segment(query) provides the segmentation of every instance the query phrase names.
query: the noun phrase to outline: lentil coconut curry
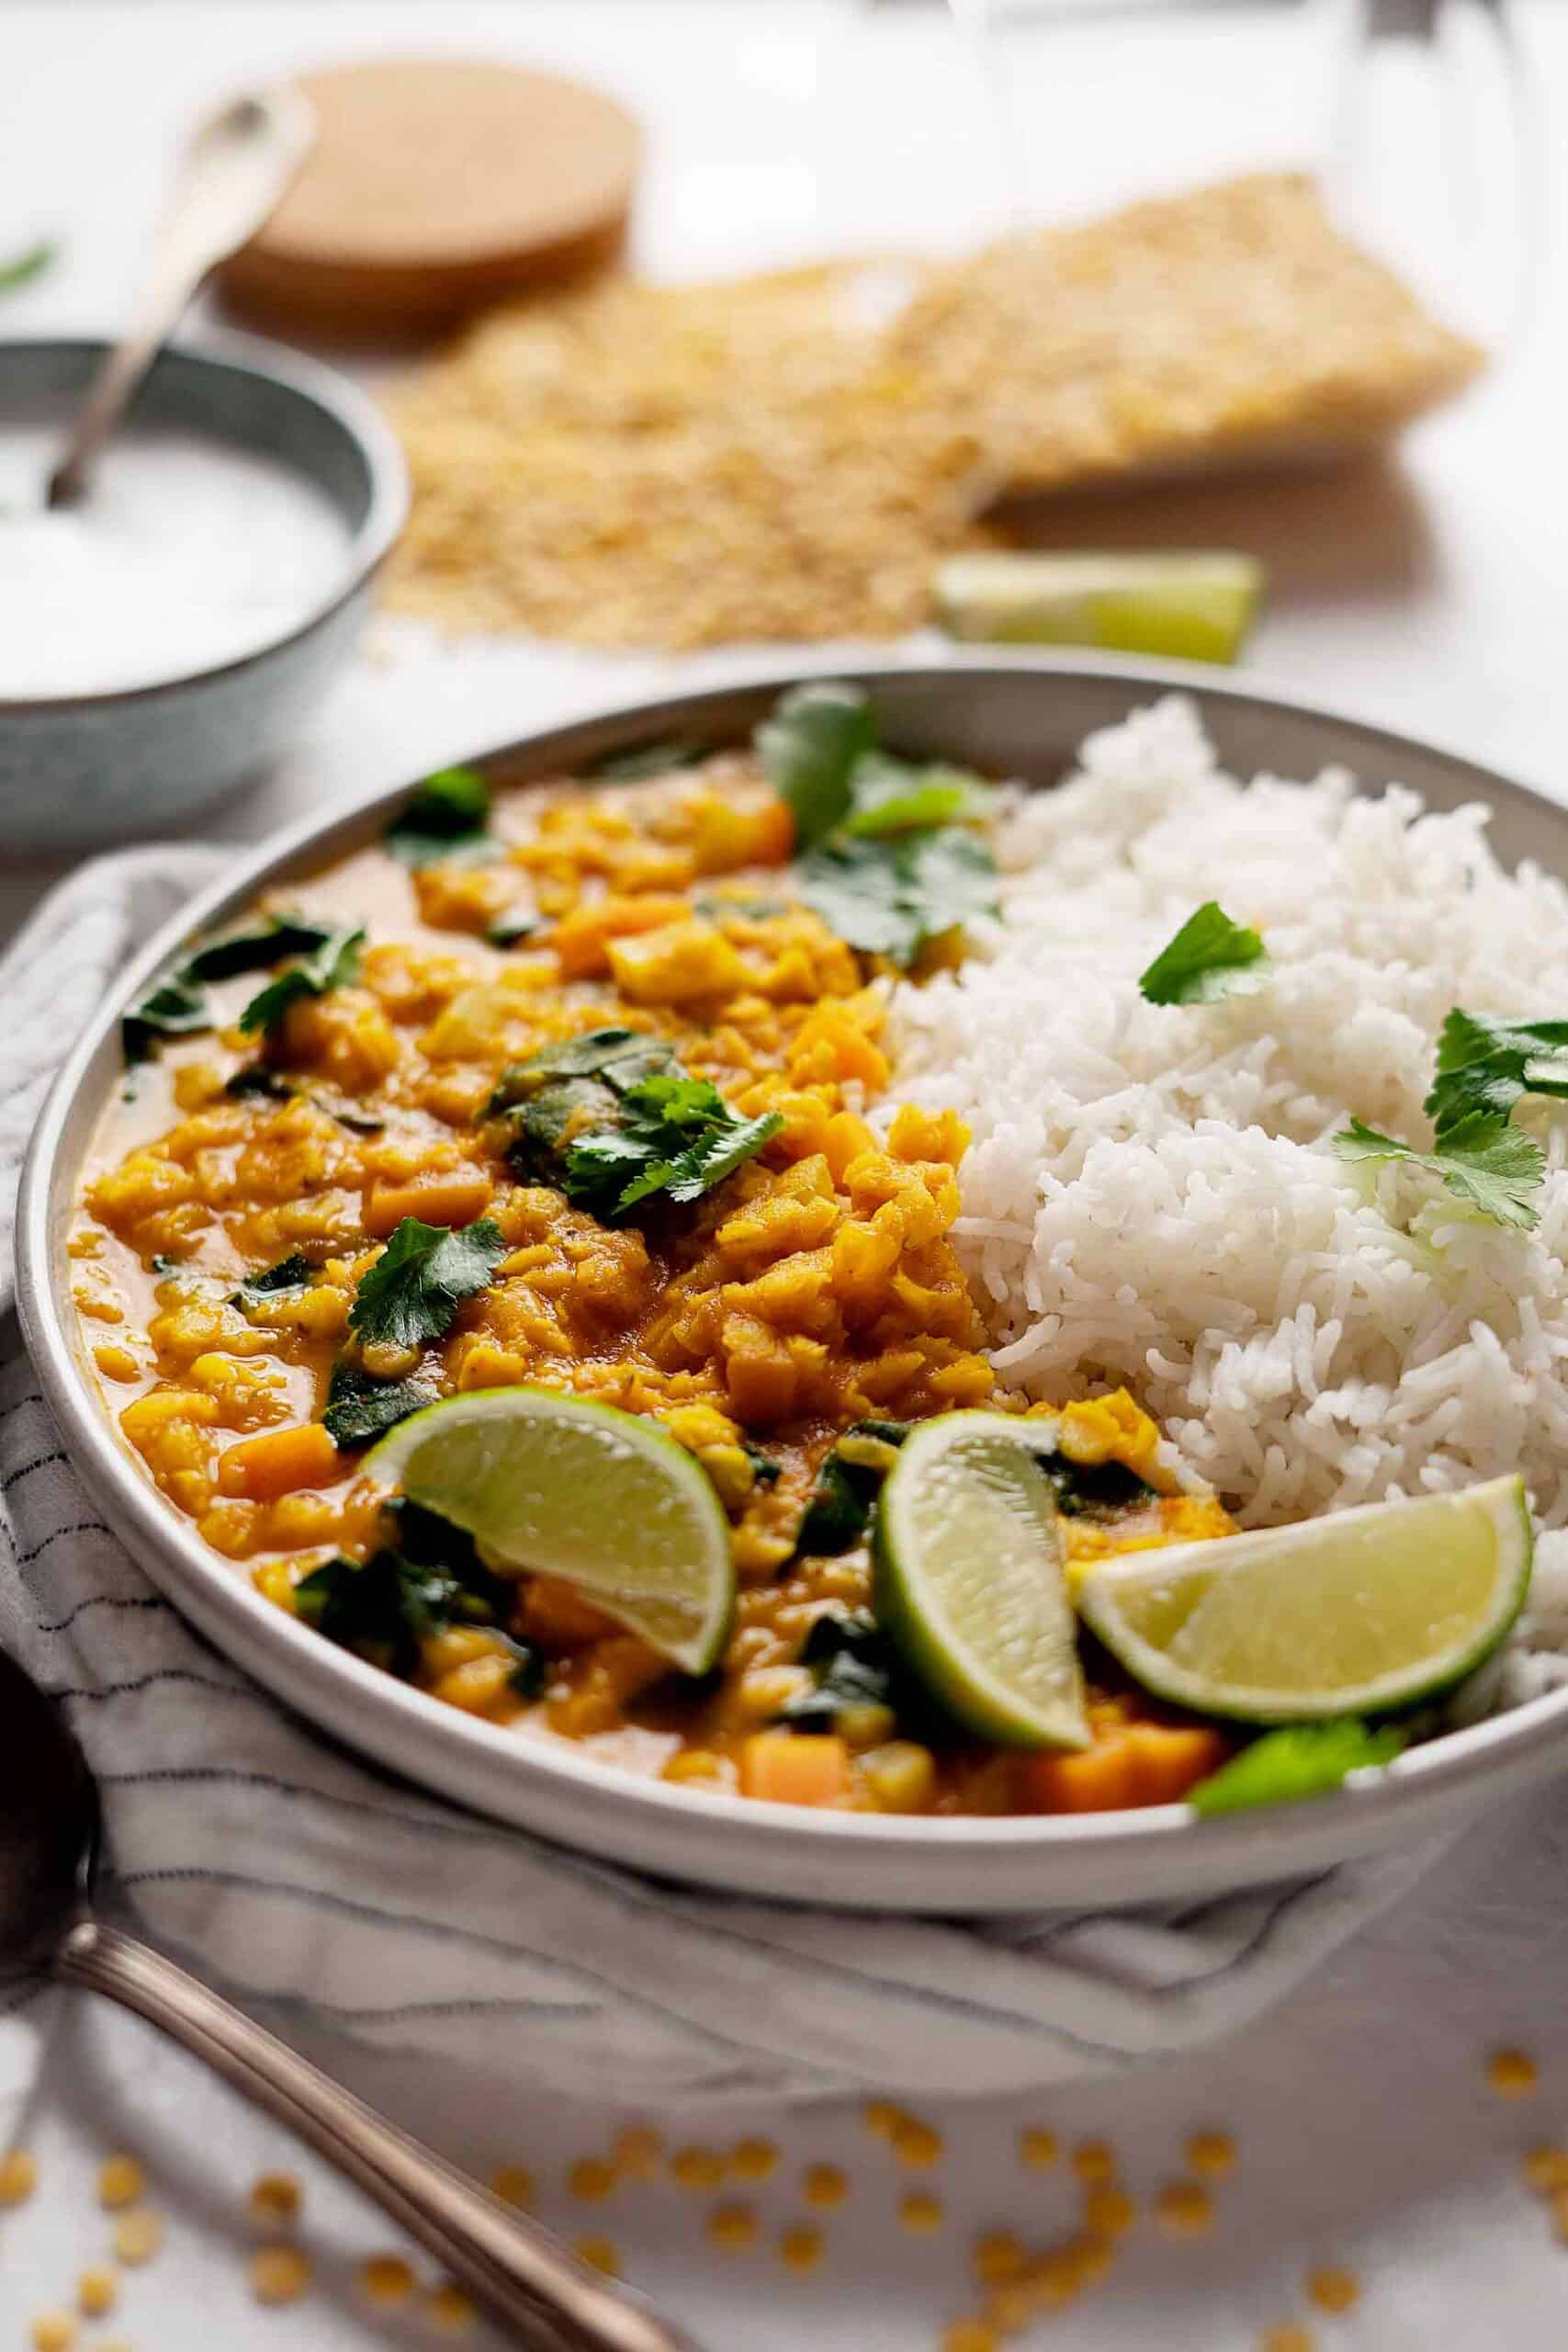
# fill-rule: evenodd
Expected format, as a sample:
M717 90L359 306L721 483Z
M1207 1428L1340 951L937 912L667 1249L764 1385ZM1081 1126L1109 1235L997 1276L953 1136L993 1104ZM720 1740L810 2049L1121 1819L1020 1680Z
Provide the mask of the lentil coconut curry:
M1156 1553L1203 1570L1306 1530L1243 1536L1122 1386L1055 1406L998 1384L953 1240L967 1131L954 1113L900 1104L884 1036L890 982L955 967L996 913L995 790L969 774L890 756L857 689L796 688L743 749L657 745L590 774L497 794L465 768L427 779L377 843L279 891L165 971L125 1017L126 1082L100 1133L71 1242L75 1301L110 1413L166 1501L280 1609L451 1707L695 1788L801 1804L901 1814L1096 1811L1217 1792L1292 1731L1226 1762L1247 1732L1327 1707L1197 1702L1148 1614L1089 1600ZM1336 1775L1390 1752L1402 1736L1348 1723L1335 1702Z

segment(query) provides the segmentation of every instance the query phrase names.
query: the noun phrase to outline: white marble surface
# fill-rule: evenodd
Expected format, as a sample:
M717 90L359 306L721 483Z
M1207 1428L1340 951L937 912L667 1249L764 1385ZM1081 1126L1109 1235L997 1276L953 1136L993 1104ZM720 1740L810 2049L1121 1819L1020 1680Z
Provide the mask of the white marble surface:
M1349 2261L1366 2281L1362 2306L1320 2336L1352 2352L1545 2352L1568 2328L1568 2258L1517 2181L1519 2150L1568 2130L1561 1791L1476 1832L1420 1893L1269 2019L1208 2057L1055 2097L1048 2116L996 2107L946 2113L948 2228L932 2240L902 2234L888 2162L846 2114L756 2120L784 2141L789 2162L756 2199L772 2232L799 2213L798 2161L838 2154L854 2180L820 2274L800 2284L766 2251L719 2257L703 2246L703 2200L665 2186L574 2209L558 2192L562 2159L604 2142L617 2119L591 2111L499 2112L484 2083L364 2062L340 2044L317 2053L468 2162L524 2157L546 2180L550 2218L612 2236L634 2276L665 2296L716 2352L916 2352L963 2303L964 2237L982 2222L1053 2234L1068 2225L1067 2183L1019 2169L1011 2138L1021 2120L1114 2139L1140 2193L1172 2177L1185 2131L1215 2120L1237 2132L1244 2157L1208 2242L1170 2248L1141 2225L1114 2277L1054 2330L1075 2346L1240 2352L1293 2310L1309 2260ZM650 266L691 273L879 240L955 243L998 221L1008 192L970 61L932 6L855 7L839 0L328 0L317 4L10 0L0 26L0 245L54 231L67 244L62 268L6 305L0 332L107 327L123 299L175 129L209 94L282 64L378 49L484 48L595 73L656 123L638 242ZM1540 297L1532 326L1472 397L1418 432L1389 468L1275 487L1175 492L1045 526L1068 538L1238 543L1269 557L1275 588L1249 669L1441 739L1556 789L1564 717L1562 385L1568 17L1549 0L1520 0L1530 89L1553 134L1539 203ZM164 2255L125 2284L121 2331L133 2346L327 2348L431 2340L428 2330L367 2319L347 2276L357 2254L389 2241L378 2220L316 2165L303 2165L317 2290L286 2316L256 2311L243 2282L243 2186L265 2164L295 2161L287 2143L136 2024L66 2008L25 2127L46 2176L38 2199L0 2220L0 2352L25 2343L29 2313L62 2300L104 2236L89 2196L92 2165L111 2143L143 2149L170 2228ZM1016 180L1032 206L1065 211L1230 167L1323 158L1331 150L1335 10L1314 6L1179 11L1141 22L1108 8L1016 37L1005 80ZM209 828L239 842L331 797L658 681L664 667L502 645L456 651L384 630L290 758ZM1466 125L1486 119L1484 54L1466 50L1446 117L1414 66L1390 59L1372 155L1347 197L1439 291L1495 311L1507 273L1506 151L1469 145ZM1483 2053L1496 2041L1523 2042L1543 2065L1537 2098L1506 2108L1484 2089ZM53 869L0 865L0 923L14 922Z

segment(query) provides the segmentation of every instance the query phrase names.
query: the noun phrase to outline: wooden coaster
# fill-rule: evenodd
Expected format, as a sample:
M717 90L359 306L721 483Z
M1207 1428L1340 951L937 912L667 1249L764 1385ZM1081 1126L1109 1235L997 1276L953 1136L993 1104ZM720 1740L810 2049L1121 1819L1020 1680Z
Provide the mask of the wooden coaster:
M220 284L233 307L273 324L346 338L434 331L512 288L572 273L614 257L623 240L642 144L638 125L616 102L582 85L502 63L434 57L362 63L308 75L298 85L317 112L318 144L265 228L222 267Z

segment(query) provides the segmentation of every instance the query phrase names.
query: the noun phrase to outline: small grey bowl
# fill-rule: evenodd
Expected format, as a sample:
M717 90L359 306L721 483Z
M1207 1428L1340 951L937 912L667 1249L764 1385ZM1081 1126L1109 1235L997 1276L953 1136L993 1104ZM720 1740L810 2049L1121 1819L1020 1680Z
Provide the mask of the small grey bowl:
M342 566L324 583L321 601L300 626L238 658L155 684L71 696L0 700L0 848L28 851L85 847L116 839L157 834L222 797L287 744L348 653L365 618L374 577L400 535L409 506L406 471L397 440L367 399L337 374L260 341L233 335L201 349L175 345L162 351L130 409L131 424L179 428L278 461L316 483L349 526ZM0 341L0 426L67 419L107 348L94 340L44 338Z

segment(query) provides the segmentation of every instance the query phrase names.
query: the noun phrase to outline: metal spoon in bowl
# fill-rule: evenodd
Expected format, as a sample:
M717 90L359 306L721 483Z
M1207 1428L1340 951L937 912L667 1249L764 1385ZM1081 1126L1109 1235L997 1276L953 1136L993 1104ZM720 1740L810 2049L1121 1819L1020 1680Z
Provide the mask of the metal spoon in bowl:
M315 120L307 101L292 91L276 90L235 97L199 124L187 145L172 196L160 224L151 268L133 325L109 354L67 436L61 458L49 480L46 496L51 508L73 503L83 497L91 466L117 425L164 342L212 268L241 246L269 217L315 141Z
M95 1916L91 1895L99 1830L98 1798L85 1757L58 1711L12 1661L0 1653L0 1974L49 1973L104 1994L157 2025L299 2135L367 2193L525 2345L542 2352L701 2352L694 2340L658 2317L630 2292L578 2262L547 2233L380 2116L168 1960Z

